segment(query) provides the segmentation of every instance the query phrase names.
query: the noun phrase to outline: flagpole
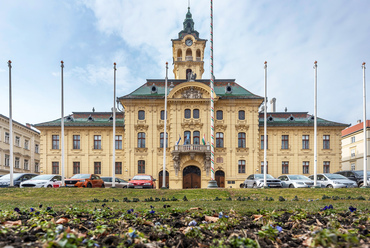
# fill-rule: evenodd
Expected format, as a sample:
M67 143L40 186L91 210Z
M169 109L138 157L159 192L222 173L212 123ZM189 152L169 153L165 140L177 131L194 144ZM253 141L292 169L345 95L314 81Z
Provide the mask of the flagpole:
M11 67L12 69L11 63L12 63L9 59L8 63L9 71L9 138L10 154L9 158L10 176L10 186L14 186L13 175L14 160L13 155L13 134L12 115L12 100L11 73Z
M168 62L166 62L166 68L165 87L165 101L164 120L164 131L163 140L164 138L163 145L163 177L162 189L165 189L166 187L166 156L167 138L167 90L168 72Z
M366 108L366 90L365 71L366 67L365 66L366 63L364 61L362 65L363 73L363 119L364 119L363 123L364 141L364 155L363 174L363 178L364 182L363 183L363 187L367 187L367 131Z
M116 147L115 147L116 121L116 63L114 63L114 90L113 109L113 137L112 156L112 187L115 187L115 153Z
M265 79L264 86L264 187L267 187L267 61L265 61L264 64Z
M315 61L314 64L314 187L317 187L317 61Z
M64 158L64 90L63 73L64 63L65 62L61 61L61 168L62 184L64 187L65 183L65 175Z
M211 179L208 185L208 188L217 188L217 182L215 181L214 160L214 97L213 99L214 91L214 86L213 55L213 0L210 0L210 17L211 21L210 26L210 72L211 76L210 83L211 92L210 99L210 105L211 109L210 116L211 126L210 130L211 140Z

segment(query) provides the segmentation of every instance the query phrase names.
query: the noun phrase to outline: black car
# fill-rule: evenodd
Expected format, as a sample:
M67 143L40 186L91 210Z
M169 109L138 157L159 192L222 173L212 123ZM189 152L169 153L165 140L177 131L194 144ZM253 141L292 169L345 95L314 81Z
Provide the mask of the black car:
M347 171L343 171L335 172L335 174L339 174L344 176L351 180L356 182L358 186L358 187L362 187L364 182L363 180L364 178L363 170L356 170L350 171L352 170L345 170ZM367 185L369 185L370 181L370 171L368 171L367 174Z
M37 174L29 173L13 173L13 183L15 187L20 187L20 183L24 181L29 180L34 177L38 175ZM10 185L10 174L9 174L2 176L0 179L0 187L9 187Z

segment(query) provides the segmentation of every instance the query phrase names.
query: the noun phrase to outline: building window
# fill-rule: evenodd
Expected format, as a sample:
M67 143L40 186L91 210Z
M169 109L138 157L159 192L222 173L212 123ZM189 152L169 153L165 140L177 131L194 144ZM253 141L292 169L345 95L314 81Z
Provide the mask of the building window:
M80 135L73 135L73 149L80 149ZM75 172L74 174L76 174Z
M245 160L239 160L238 163L238 173L245 173Z
M39 172L39 163L37 162L35 162L35 172Z
M80 174L80 162L73 162L73 174Z
M145 111L141 110L139 111L138 112L138 119L141 120L145 120Z
M245 120L245 111L244 110L240 110L238 113L238 116L239 120Z
M94 162L94 174L101 174L101 162Z
M200 144L200 132L198 131L194 131L193 134L193 144Z
M138 132L138 148L145 148L145 134L144 132L140 132L139 134Z
M323 164L323 173L330 173L330 161L324 161Z
M217 163L223 163L223 157L217 157L216 160Z
M20 138L21 137L17 136L15 138L15 146L21 147L20 146Z
M238 148L245 148L246 146L246 134L244 132L240 132L239 134L238 132Z
M122 162L115 162L115 174L122 174Z
M309 135L302 135L302 149L309 149Z
M5 166L8 167L9 167L9 163L10 165L9 161L10 159L9 155L5 154Z
M217 112L216 110L216 119L219 120L223 120L223 111L222 110L218 110Z
M351 149L351 156L352 158L356 156L356 154L355 149Z
M24 144L24 148L27 150L29 150L29 141L27 140L25 140Z
M24 170L29 170L29 164L28 160L24 160Z
M16 168L20 168L20 159L21 158L17 157L15 159L15 166L14 167Z
M264 135L261 135L261 149L264 149L264 142L265 144L264 139ZM266 149L268 149L268 135L266 135Z
M309 174L309 161L303 161L303 169L302 167L303 174Z
M161 132L160 135L160 148L163 148L164 146L164 132ZM166 148L168 148L168 133L166 133Z
M281 149L289 149L289 136L287 135L282 135L282 145Z
M191 132L189 131L185 131L184 134L184 145L190 144L191 140Z
M39 144L35 144L35 153L37 153L38 155L39 151Z
M52 174L59 174L59 162L52 162Z
M355 136L354 136L352 137L351 138L351 143L355 143Z
M184 116L185 119L187 119L191 118L191 110L189 109L185 109Z
M199 109L194 109L193 112L193 118L195 119L199 119Z
M59 149L59 135L52 135L52 149Z
M353 172L356 168L356 165L357 164L353 163L351 165L351 169Z
M143 160L139 160L138 163L138 173L141 174L145 174L145 161Z
M5 132L5 141L4 139L5 143L9 144L9 137L10 137L8 132Z
M163 110L161 110L160 116L161 120L165 120L165 111Z
M264 161L261 161L261 173L264 174ZM266 172L268 175L268 161L266 161L266 166L267 164L266 168Z
M94 135L94 149L101 149L101 135Z
M122 135L116 135L115 138L115 149L117 150L121 150L122 148Z
M323 138L323 149L330 149L330 135L324 135Z
M282 164L282 174L289 174L289 162L287 161L283 161Z
M218 133L216 133L216 147L219 148L223 148L224 146L224 134L220 132Z

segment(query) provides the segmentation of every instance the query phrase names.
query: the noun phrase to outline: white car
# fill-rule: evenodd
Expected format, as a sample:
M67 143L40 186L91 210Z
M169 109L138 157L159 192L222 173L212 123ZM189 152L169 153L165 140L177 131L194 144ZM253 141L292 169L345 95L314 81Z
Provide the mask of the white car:
M40 175L33 178L29 180L25 181L20 184L20 188L58 188L62 186L62 177L59 175L49 174L45 174L47 175Z

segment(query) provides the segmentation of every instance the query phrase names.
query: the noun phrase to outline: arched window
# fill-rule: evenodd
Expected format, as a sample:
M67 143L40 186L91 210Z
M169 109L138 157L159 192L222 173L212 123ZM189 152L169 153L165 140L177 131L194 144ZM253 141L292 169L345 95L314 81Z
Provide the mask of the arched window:
M224 142L223 138L224 140L224 134L220 132L218 133L216 133L216 148L223 148L224 146Z
M161 110L160 116L161 120L164 120L165 118L165 111L163 110ZM167 118L168 118L168 117L167 116Z
M143 132L139 132L138 135L138 148L145 148L145 133Z
M245 120L245 111L244 110L240 110L238 116L240 121L241 120Z
M246 146L246 134L244 132L240 132L239 134L238 132L238 148L245 148Z
M144 120L145 118L145 111L141 110L139 111L138 112L138 119L140 120Z
M191 132L189 131L185 131L184 134L184 145L189 144L190 144L191 140Z
M189 109L185 109L184 116L185 119L187 119L191 118L191 110Z
M196 52L196 61L201 61L201 52L199 48Z
M199 119L199 109L194 109L193 112L193 118L195 119Z
M164 146L164 132L161 132L160 135L160 148L163 148ZM168 133L166 133L166 148L168 148Z
M192 51L189 47L186 51L186 61L192 61L193 60Z
M182 61L182 50L180 49L178 49L177 54L177 61Z
M223 111L222 110L218 110L217 112L216 110L216 119L219 120L223 120Z
M200 144L200 132L198 131L194 131L193 134L193 144Z

